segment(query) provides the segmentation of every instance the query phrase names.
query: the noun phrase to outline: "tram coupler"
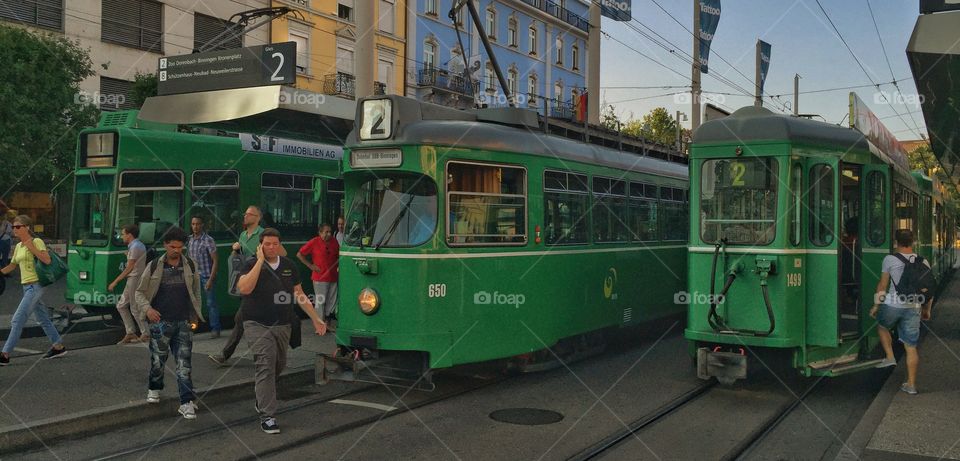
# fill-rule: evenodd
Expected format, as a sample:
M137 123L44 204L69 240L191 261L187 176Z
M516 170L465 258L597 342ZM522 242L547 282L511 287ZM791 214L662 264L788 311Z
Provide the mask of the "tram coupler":
M706 347L702 347L697 350L697 372L700 379L707 380L715 377L721 383L725 385L729 385L739 379L745 379L747 376L747 357L744 351L733 352L723 351L719 347L712 349Z
M360 350L347 350L345 354L340 353L333 355L320 353L317 357L315 376L315 384L327 384L331 381L358 382L426 391L433 391L436 387L432 380L432 372L428 368L425 372L419 365L420 361L413 361L401 354L393 354L385 356L366 357Z

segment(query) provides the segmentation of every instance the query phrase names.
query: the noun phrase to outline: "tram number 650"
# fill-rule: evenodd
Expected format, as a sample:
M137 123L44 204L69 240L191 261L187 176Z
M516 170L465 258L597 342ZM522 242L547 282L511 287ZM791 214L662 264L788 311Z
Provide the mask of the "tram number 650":
M447 288L446 284L439 283L441 284L428 284L428 297L432 298L436 298L445 297L447 293Z
M787 287L797 287L801 286L801 273L786 273L787 279Z

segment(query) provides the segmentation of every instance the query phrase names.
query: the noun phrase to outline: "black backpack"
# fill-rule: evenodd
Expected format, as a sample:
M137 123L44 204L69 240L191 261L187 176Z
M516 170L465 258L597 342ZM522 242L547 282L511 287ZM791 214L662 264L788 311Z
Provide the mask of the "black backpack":
M931 269L925 264L922 256L916 255L911 260L899 253L892 254L905 264L899 283L892 281L897 292L898 296L913 297L907 302L915 302L924 305L931 294L935 284Z

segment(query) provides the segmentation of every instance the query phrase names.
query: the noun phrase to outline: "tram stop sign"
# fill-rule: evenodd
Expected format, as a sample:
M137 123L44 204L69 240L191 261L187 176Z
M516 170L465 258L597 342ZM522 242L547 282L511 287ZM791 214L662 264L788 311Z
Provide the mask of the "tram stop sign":
M260 86L290 84L295 83L296 71L296 42L285 42L242 48L164 57L159 59L158 68L158 95L165 95Z

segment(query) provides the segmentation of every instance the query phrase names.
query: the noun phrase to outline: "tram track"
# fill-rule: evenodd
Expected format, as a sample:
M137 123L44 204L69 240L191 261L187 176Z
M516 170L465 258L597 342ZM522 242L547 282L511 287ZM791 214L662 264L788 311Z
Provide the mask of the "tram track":
M445 392L438 387L438 391L431 393L399 388L399 392L390 390L389 395L396 396L396 404L400 407L378 414L359 418L322 430L288 438L269 439L279 441L279 444L266 444L256 447L247 447L253 450L237 457L237 459L256 459L308 444L323 438L332 436L367 426L392 417L404 414L425 406L434 404L499 383L510 378L503 376L480 380L461 386L449 386L449 390ZM157 450L198 440L228 431L233 433L235 428L251 427L258 424L260 418L256 415L236 418L219 424L194 431L161 438L157 440L86 458L88 461L139 458ZM282 416L281 421L305 420L310 416L309 412L318 413L318 408L326 404L334 404L349 397L359 400L374 400L373 396L384 391L386 386L371 384L330 395L304 398L291 405L281 408L277 416ZM412 403L404 401L413 393ZM213 411L202 406L201 410Z
M629 441L631 436L647 431L671 418L680 417L681 410L700 400L705 399L717 390L729 389L719 386L716 380L710 380L682 394L666 404L627 424L624 428L595 444L568 458L568 461L584 461L598 459L608 456L617 450L622 449L625 442ZM774 411L735 445L718 458L725 461L748 459L776 428L785 420L811 395L818 389L825 378L821 377L804 388L800 394L790 393L791 397L785 401ZM717 421L716 426L720 427L730 421Z

